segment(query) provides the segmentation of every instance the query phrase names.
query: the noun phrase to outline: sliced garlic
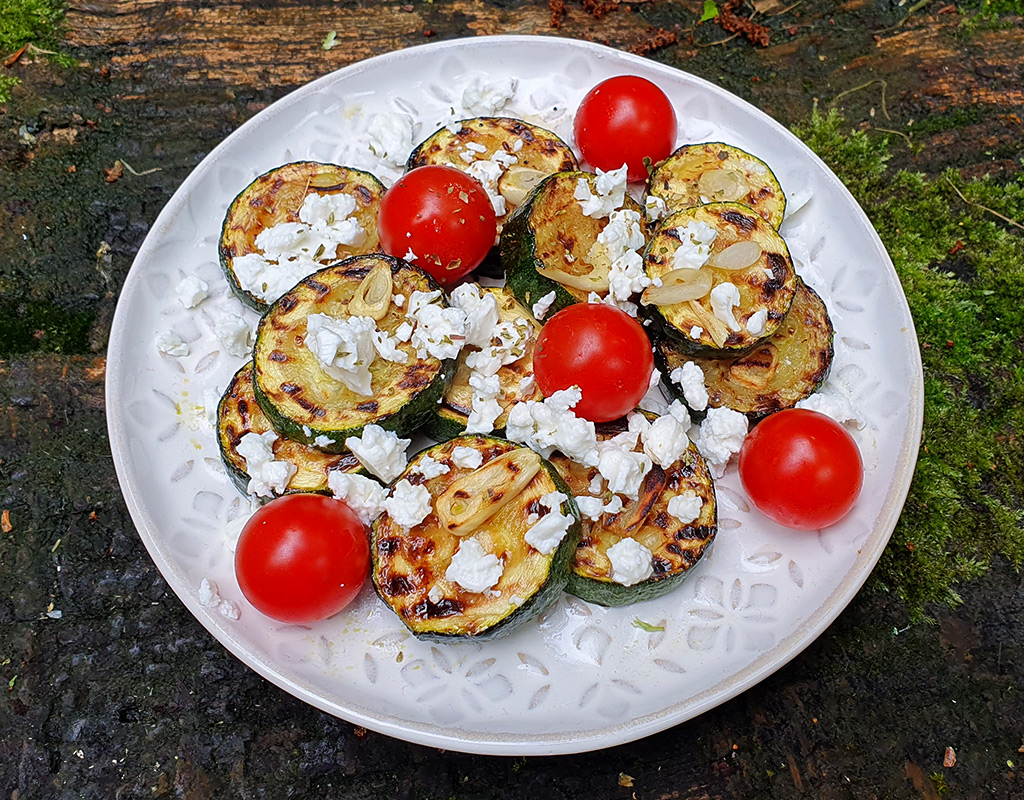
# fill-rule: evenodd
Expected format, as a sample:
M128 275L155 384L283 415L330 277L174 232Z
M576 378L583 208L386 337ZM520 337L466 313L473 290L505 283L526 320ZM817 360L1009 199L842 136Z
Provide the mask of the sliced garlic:
M729 334L729 331L725 324L704 307L698 300L691 300L689 303L690 312L696 319L699 324L708 333L716 347L720 348L724 346Z
M452 482L435 502L436 515L443 529L457 536L464 536L471 533L510 502L526 487L541 468L541 457L535 452L525 448L517 448L493 459L474 471Z
M745 196L749 190L742 176L733 170L720 168L703 172L697 182L698 192L712 201L735 201Z
M349 314L354 317L359 316L369 317L377 321L381 320L387 313L391 303L393 287L391 268L386 263L378 263L367 274L360 283L348 305Z
M764 251L756 242L748 240L737 242L710 256L708 264L718 269L732 271L745 269L757 263Z
M541 271L542 275L563 285L589 292L607 292L609 288L609 265L592 265L590 272L583 274L573 274L554 267L546 267Z
M310 187L322 190L339 189L343 188L344 184L339 182L339 175L330 173L317 173L310 178L309 185Z
M672 270L661 276L661 286L651 285L646 288L641 297L641 304L663 306L702 298L712 289L712 277L710 271L703 269L696 270L685 268Z
M499 192L506 201L513 206L517 206L522 203L525 198L550 173L522 166L512 165L504 173L498 183Z

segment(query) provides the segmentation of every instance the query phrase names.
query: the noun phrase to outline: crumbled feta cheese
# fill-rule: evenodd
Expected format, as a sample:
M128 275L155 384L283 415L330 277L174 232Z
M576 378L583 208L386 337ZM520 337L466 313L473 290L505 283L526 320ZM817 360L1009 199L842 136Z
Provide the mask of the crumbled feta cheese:
M659 220L668 215L669 211L667 204L661 197L654 195L648 195L645 199L645 210L648 221L654 222Z
M691 360L674 369L670 374L670 379L679 386L683 393L687 405L695 411L702 411L707 408L709 397L705 383L704 373L700 366Z
M545 495L540 498L540 504L550 510L540 520L533 524L524 536L524 541L545 556L555 550L566 534L574 519L573 517L562 513L560 505L568 499L566 495L556 491Z
M238 606L235 602L228 600L222 600L217 609L221 615L229 619L236 620L240 619L240 610Z
M499 314L496 296L490 292L482 292L480 285L473 283L466 283L455 288L450 295L451 304L465 312L465 344L473 346L482 347L489 343L499 322Z
M450 471L450 467L428 455L422 457L417 463L415 470L425 478L430 479L446 474Z
M690 418L677 399L672 405L676 407L675 412L658 417L642 435L644 451L656 465L667 468L679 460L689 447L687 432L690 426Z
M452 451L452 463L459 468L472 469L476 469L481 466L483 457L481 452L474 448L460 446L456 446Z
M469 116L494 116L512 99L515 94L517 86L517 80L513 78L502 78L492 81L488 81L479 76L475 76L463 91L461 99L462 106Z
M216 608L221 602L221 598L219 594L219 589L215 581L211 581L204 577L201 581L198 594L198 598L200 605L206 608Z
M610 442L603 442L598 445L599 452L598 467L601 474L608 482L608 489L617 494L621 493L633 499L637 498L644 478L652 466L652 460L649 455L612 446Z
M179 282L175 290L179 303L185 308L190 309L195 307L208 297L209 290L209 286L207 282L193 275L189 275Z
M307 318L305 344L325 373L358 394L365 396L372 395L370 366L375 356L375 342L376 322L370 317L337 318L322 314L310 314Z
M598 235L588 254L588 260L595 265L607 264L609 268L609 290L606 301L636 316L636 306L629 302L629 298L652 284L643 268L643 260L637 251L644 246L645 242L639 213L630 209L612 211L609 221Z
M328 437L328 436L320 434L313 438L312 445L319 448L325 448L335 444L335 440Z
M497 374L487 375L475 371L470 374L469 383L473 390L471 410L467 422L466 433L490 433L494 428L495 421L502 412L502 408L496 399L501 392L500 381Z
M575 496L576 502L582 516L588 519L597 521L601 516L604 508L604 503L601 498L588 496Z
M274 302L308 275L320 269L322 265L307 256L285 259L278 262L269 261L262 255L255 252L235 257L232 261L232 267L241 288L266 303Z
M507 211L506 202L498 187L498 183L507 167L501 162L505 159L497 159L493 157L488 160L474 160L464 171L478 180L485 190L491 202L496 217L503 217ZM493 155L498 156L498 152Z
M543 320L556 298L556 292L553 290L540 298L532 307L532 314L538 321Z
M178 357L184 357L189 355L190 349L189 345L182 340L178 334L172 331L165 331L158 334L156 341L156 345L159 351L167 355Z
M747 331L754 336L759 336L764 333L766 326L768 312L767 309L762 308L749 317L746 324Z
M365 525L368 525L382 513L387 495L386 489L373 479L357 474L347 473L337 470L332 470L327 475L328 486L335 498L346 503Z
M670 499L667 508L668 513L682 523L687 524L696 520L699 516L703 507L703 499L692 490L688 490L680 495L676 495Z
M713 313L715 317L727 325L731 331L737 332L742 329L734 315L733 308L740 305L740 295L737 287L730 282L723 282L713 288L710 294L710 299Z
M406 299L404 295L400 294L393 294L392 299L393 304L398 308L402 308L404 305Z
M536 382L533 373L522 377L518 384L518 390L521 395L525 396L534 390Z
M470 353L466 358L466 364L471 370L486 375L496 374L501 366L514 362L526 354L526 346L532 335L532 327L526 319L517 318L500 323L491 330L491 338L480 350Z
M855 424L858 429L864 427L865 423L862 416L843 392L826 383L823 389L796 403L797 408L806 409L823 413L841 424L851 422Z
M695 340L699 340L703 333L703 327L695 325L690 328L689 334L690 338Z
M788 220L805 206L813 197L813 192L809 187L804 187L793 192L786 192L786 200L785 219Z
M455 307L444 307L430 300L423 302L423 296L429 293L413 292L406 317L415 323L410 340L419 358L424 358L428 355L441 360L457 357L465 341L466 314L462 309ZM440 294L430 293L435 300Z
M354 214L356 210L356 201L353 196L343 193L320 194L312 193L306 196L298 213L299 219L310 227L311 231L331 243L325 246L325 252L334 247L332 256L336 254L336 245L359 246L366 242L366 232Z
M277 461L274 457L273 444L279 439L275 431L268 431L262 434L250 432L242 436L235 450L245 461L245 471L251 477L247 487L248 493L261 497L270 497L284 493L291 478L297 471L296 465L286 461Z
M217 320L214 327L216 336L229 354L238 357L249 356L252 344L252 331L246 320L237 314L229 313Z
M400 341L397 336L389 335L375 326L371 332L374 347L377 354L382 358L390 362L404 364L408 362L408 354L403 350L398 347Z
M430 603L436 605L444 598L443 592L438 584L435 583L430 589L427 596Z
M621 499L618 495L614 495L611 499L604 507L604 512L613 515L619 513L623 507L623 503Z
M374 424L365 426L360 437L347 437L344 444L352 453L370 472L386 482L392 481L405 469L407 462L405 451L411 440L399 438L397 434Z
M506 435L510 440L526 444L547 458L556 448L569 458L586 466L595 466L597 462L597 442L594 423L580 418L569 410L583 397L578 387L572 387L555 393L541 402L533 401L515 404L511 407L506 425Z
M598 167L596 174L595 186L597 194L593 193L590 187L590 181L585 178L578 179L574 192L574 198L580 202L582 213L586 216L597 219L607 217L622 206L625 197L627 177L627 168L624 163L619 169L605 172Z
M445 577L448 581L456 583L469 592L481 593L495 586L500 580L505 567L494 554L487 553L476 538L470 537L462 540L445 573Z
M732 455L739 452L748 429L748 421L745 415L725 407L708 409L707 415L700 427L696 442L697 446L715 477L721 477Z
M717 236L717 231L706 223L692 219L685 227L676 230L680 240L680 244L673 254L673 269L699 269L706 265L710 257L710 249Z
M632 586L650 577L653 573L652 553L648 548L634 539L626 537L605 551L611 563L611 576L612 580L624 586Z
M405 529L409 529L419 524L430 514L432 509L430 492L424 485L413 485L406 479L402 479L393 487L391 495L384 502L384 508L395 523Z
M414 144L414 122L408 115L397 113L376 114L369 120L368 129L371 133L368 145L371 152L389 166L397 168L403 167Z
M418 259L418 257L410 246L402 258L406 261L410 263L415 263Z
M604 482L599 472L593 476L588 487L589 492L594 496L598 496L602 494L604 490Z

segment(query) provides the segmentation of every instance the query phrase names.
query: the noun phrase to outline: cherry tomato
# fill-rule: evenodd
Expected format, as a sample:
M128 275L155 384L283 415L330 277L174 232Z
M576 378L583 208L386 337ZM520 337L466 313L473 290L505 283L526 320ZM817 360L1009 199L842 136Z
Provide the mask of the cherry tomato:
M378 219L379 238L384 252L410 262L430 273L440 284L447 287L478 266L494 244L496 233L496 219L491 202L482 184L471 176L453 167L434 165L426 165L412 170L397 181L383 196Z
M369 543L366 529L355 513L343 502L317 494L293 494L274 499L256 511L242 530L235 553L235 572L242 593L257 610L278 621L293 623L313 622L336 614L356 597L369 574Z
M586 162L605 171L617 169L626 163L629 181L647 180L648 171L644 163L645 157L656 163L671 154L676 140L677 124L674 110L667 96L653 83L641 77L627 75L610 78L595 86L584 98L579 107L574 124L575 139Z
M545 324L537 340L534 355L534 372L537 385L545 396L549 396L556 391L578 385L583 397L574 408L576 415L598 423L617 419L636 407L648 390L653 368L652 348L643 327L633 318L619 309L603 304L578 303L570 306L553 315Z
M859 450L851 435L840 424L824 414L804 409L789 409L774 414L759 423L747 437L740 451L739 472L742 484L754 505L772 520L791 528L815 530L834 524L850 511L861 490L863 479L863 465Z

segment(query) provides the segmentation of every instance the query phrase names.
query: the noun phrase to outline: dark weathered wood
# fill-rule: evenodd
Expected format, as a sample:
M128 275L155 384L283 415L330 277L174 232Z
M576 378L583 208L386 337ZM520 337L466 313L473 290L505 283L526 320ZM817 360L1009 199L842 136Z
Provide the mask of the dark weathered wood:
M771 44L761 49L708 23L697 26L703 0L624 2L597 20L572 0L557 31L546 0L418 0L412 3L311 0L224 3L189 0L71 0L67 44L81 63L77 69L58 70L26 52L10 70L25 81L0 114L0 308L8 315L33 303L59 314L59 325L40 322L42 339L70 329L59 355L36 351L0 360L0 511L8 510L11 529L0 534L0 681L0 787L3 797L81 797L724 798L933 798L932 774L944 773L958 796L1024 797L1019 771L1022 725L1024 582L1005 565L965 589L965 604L954 611L937 610L937 625L906 629L904 610L887 598L859 596L825 635L785 668L758 686L700 718L642 741L601 752L561 758L495 759L438 752L362 731L294 700L233 660L167 589L138 539L119 492L106 441L103 408L103 354L116 295L151 221L194 165L230 131L295 86L365 57L438 39L504 33L571 36L637 49L663 29L678 39L649 55L714 81L792 125L817 105L841 107L851 124L910 135L915 151L893 136L897 163L934 174L952 165L967 174L1019 170L1022 148L1024 24L967 32L957 8L936 2L920 8L894 29L912 3L758 0L759 20L771 29ZM118 158L148 175L109 174ZM946 746L957 748L957 767L942 768ZM320 42L333 29L339 44L325 52ZM51 601L63 618L47 617Z

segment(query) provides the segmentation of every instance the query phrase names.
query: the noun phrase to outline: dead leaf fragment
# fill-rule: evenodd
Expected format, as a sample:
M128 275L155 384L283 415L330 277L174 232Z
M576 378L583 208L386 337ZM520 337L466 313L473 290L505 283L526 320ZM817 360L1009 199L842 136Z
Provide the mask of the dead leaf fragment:
M620 773L618 779L618 785L628 788L632 788L634 785L634 778L626 773Z
M120 160L117 160L112 168L104 168L106 182L111 183L115 182L123 175L124 167Z
M945 751L943 762L943 766L947 768L951 768L955 766L956 762L956 751L951 747L947 747Z
M5 508L0 516L0 529L4 533L8 533L13 530L13 526L10 520L10 511Z

